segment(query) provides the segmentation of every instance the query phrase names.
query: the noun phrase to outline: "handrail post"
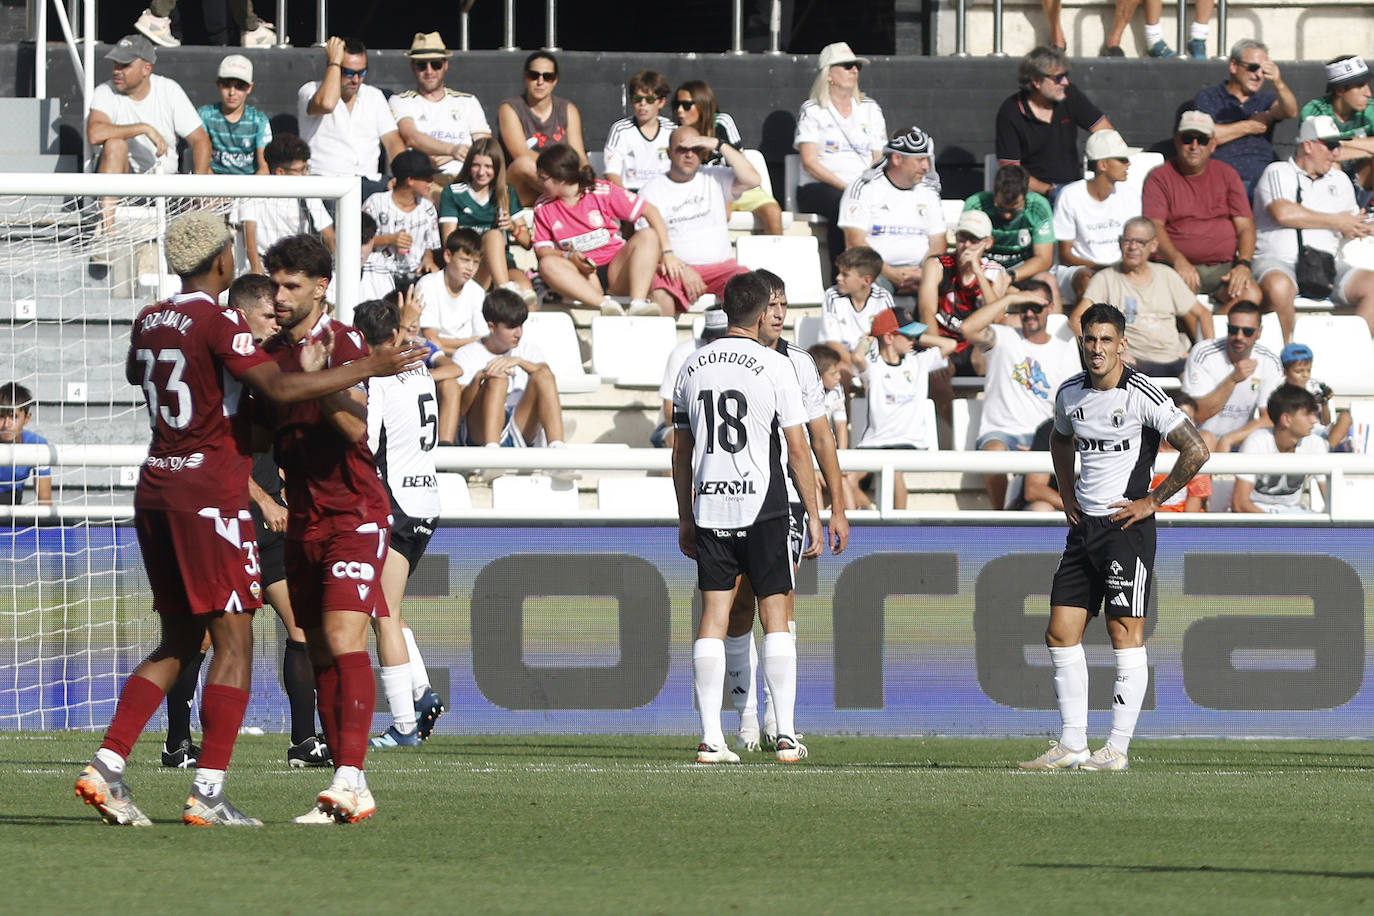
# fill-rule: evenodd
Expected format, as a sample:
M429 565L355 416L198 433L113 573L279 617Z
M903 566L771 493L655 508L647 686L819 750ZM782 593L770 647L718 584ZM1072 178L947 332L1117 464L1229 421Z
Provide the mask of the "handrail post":
M546 41L543 50L552 52L561 50L557 44L557 0L546 0Z
M287 0L277 0L276 7L276 18L275 23L277 35L276 47L285 47L289 45L289 37L287 33Z
M1186 52L1187 44L1186 12L1187 6L1187 0L1178 0L1177 45L1177 51L1179 55L1187 56Z
M325 47L329 36L328 25L328 13L327 0L317 0L316 9L316 47Z
M966 40L967 0L956 0L956 27L955 38L956 44L955 55L961 57L968 56Z
M781 16L781 0L772 0L770 6L769 25L770 39L768 54L773 55L778 55L782 53L780 46Z
M504 10L503 14L504 26L504 41L500 50L507 51L518 51L515 41L515 19L514 0L504 0Z
M1003 0L994 0L993 13L994 17L993 32L993 56L1004 56L1003 45Z
M1217 22L1218 58L1223 59L1227 57L1229 53L1227 30L1227 0L1219 0L1217 7Z
M745 53L742 46L743 34L743 0L732 0L731 26L732 30L731 47L730 54L741 55Z
M466 10L460 13L460 29L459 46L461 51L466 52L470 50L469 26L469 14Z
M48 0L36 0L37 6L37 17L35 27L35 59L34 92L35 98L42 99L47 98L47 59L46 55L47 35L47 10Z

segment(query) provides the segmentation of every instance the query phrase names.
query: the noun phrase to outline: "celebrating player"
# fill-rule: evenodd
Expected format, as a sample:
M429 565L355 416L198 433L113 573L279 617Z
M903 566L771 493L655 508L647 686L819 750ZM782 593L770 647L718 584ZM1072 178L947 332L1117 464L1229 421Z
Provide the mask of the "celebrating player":
M149 826L152 822L137 808L123 779L127 759L142 730L185 665L199 653L207 629L215 651L202 697L203 746L182 821L199 825L258 825L229 802L224 792L225 773L249 697L252 657L252 616L261 603L256 540L252 536L247 500L251 456L247 415L241 411L244 381L279 403L323 397L380 372L397 372L419 359L419 353L386 348L348 366L323 372L284 374L256 344L239 313L216 304L234 275L233 234L219 215L199 210L179 217L169 225L165 247L168 265L181 277L183 293L143 309L135 320L126 366L127 381L142 386L152 429L152 442L135 491L135 526L161 625L161 642L127 679L102 745L76 781L75 792L111 825ZM313 342L298 353L303 365L317 370L324 364L325 346Z
M726 335L702 346L689 357L679 375L673 397L674 440L672 466L680 520L679 542L683 554L697 561L703 611L693 655L693 679L703 732L696 759L699 763L738 762L739 757L726 746L720 719L726 663L724 642L732 602L745 575L753 587L764 626L763 667L778 719L777 760L788 762L806 757L806 748L795 739L793 720L796 685L796 645L787 627L793 588L786 475L775 430L782 429L797 491L807 511L809 543L802 556L818 557L823 545L810 452L802 426L806 419L796 372L787 358L759 341L769 299L768 285L755 274L732 277L725 289L724 308L731 327Z
M1120 362L1126 346L1124 315L1112 305L1098 303L1083 313L1081 344L1089 369L1065 381L1057 391L1050 449L1070 529L1063 555L1053 579L1049 627L1046 634L1062 725L1060 740L1039 758L1019 764L1024 769L1127 770L1128 752L1149 679L1143 628L1153 576L1156 536L1154 512L1195 475L1210 454L1194 424L1149 378ZM1111 734L1105 745L1091 755L1087 747L1088 668L1081 640L1090 618L1097 615L1104 604L1116 663ZM1149 487L1161 435L1180 452L1172 470L1152 491ZM1081 473L1075 477L1075 450L1081 457Z

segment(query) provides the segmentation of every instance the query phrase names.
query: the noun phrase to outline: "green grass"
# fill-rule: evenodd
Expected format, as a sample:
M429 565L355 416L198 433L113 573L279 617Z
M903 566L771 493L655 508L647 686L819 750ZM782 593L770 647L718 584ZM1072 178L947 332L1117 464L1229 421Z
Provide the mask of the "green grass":
M1013 764L1045 749L1037 740L869 739L811 737L808 761L784 766L754 754L739 766L691 765L691 737L435 737L422 750L373 753L368 768L380 810L372 821L349 827L297 827L284 822L307 809L328 773L286 769L281 735L240 739L229 794L241 808L269 822L263 830L193 830L177 823L190 775L152 766L157 738L147 735L128 775L141 807L158 823L152 829L108 828L72 795L73 779L99 740L91 734L0 734L0 848L9 912L367 913L673 913L786 911L804 913L1347 913L1374 908L1374 845L1370 839L1374 748L1359 742L1138 741L1127 773L1021 773Z

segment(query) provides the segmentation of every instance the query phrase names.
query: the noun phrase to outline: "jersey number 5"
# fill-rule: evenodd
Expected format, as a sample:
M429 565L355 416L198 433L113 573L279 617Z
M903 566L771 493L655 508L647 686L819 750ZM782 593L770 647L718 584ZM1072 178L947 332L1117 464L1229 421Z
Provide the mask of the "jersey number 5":
M747 431L742 421L747 412L747 401L740 391L732 389L721 392L718 397L713 390L706 389L699 392L698 398L701 402L705 420L706 443L705 453L714 453L717 443L723 451L732 454L742 451L747 446ZM715 418L718 412L721 420L718 429Z

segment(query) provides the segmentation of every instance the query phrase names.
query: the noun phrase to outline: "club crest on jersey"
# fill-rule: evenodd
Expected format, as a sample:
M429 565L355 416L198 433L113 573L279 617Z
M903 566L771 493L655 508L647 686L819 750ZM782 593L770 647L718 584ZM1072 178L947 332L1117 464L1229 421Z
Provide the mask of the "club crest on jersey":
M1108 567L1110 572L1115 575L1119 575L1123 572L1123 568L1119 561L1115 560L1112 560Z
M1125 414L1123 409L1118 408L1111 413L1111 423L1114 428L1119 428L1123 425L1125 418Z

